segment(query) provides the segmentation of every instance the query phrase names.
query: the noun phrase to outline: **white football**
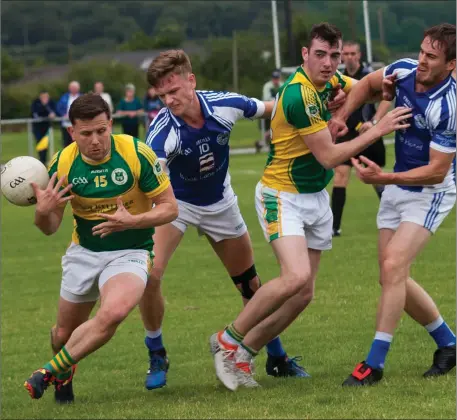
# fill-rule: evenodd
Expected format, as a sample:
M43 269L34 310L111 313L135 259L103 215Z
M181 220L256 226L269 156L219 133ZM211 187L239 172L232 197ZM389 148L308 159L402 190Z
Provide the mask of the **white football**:
M21 156L12 159L1 167L1 189L5 198L13 204L20 206L28 206L36 204L36 198L32 187L29 183L34 182L43 189L48 185L49 179L48 171L44 164L37 159L29 156Z

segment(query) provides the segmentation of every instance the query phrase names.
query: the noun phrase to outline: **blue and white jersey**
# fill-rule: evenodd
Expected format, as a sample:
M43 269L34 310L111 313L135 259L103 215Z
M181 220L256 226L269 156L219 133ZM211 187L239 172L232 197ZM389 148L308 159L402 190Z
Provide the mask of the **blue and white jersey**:
M228 171L229 161L229 137L234 124L238 120L244 118L257 118L263 115L265 110L264 103L256 99L252 99L236 93L208 91L197 91L197 96L201 106L205 122L202 128L194 128L188 125L180 118L176 116L167 108L163 108L152 122L148 131L146 142L154 151L160 160L166 161L171 182L175 196L179 200L198 206L210 206L220 202L225 198L224 202L235 197L230 185L230 176Z
M396 73L396 91L395 106L403 106L412 108L413 120L410 127L404 130L398 130L395 135L395 146L396 162L394 168L394 172L402 172L427 165L430 158L430 148L445 153L456 153L456 83L452 76L447 77L443 82L426 92L422 93L415 91L416 72L418 64L418 60L406 59L401 59L386 67L384 71L384 77ZM451 190L456 190L455 179L456 166L454 157L453 164L443 182L435 185L419 186L399 186L400 188L411 191L437 192Z

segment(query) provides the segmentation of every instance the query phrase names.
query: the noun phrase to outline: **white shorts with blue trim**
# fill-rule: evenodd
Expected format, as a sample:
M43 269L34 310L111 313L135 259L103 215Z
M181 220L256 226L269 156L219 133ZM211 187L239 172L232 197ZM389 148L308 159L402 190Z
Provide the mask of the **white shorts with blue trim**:
M422 226L434 233L455 205L456 199L456 190L437 192L414 192L402 189L395 185L388 185L383 192L377 218L377 223L378 229L386 229L397 230L401 222L411 222Z

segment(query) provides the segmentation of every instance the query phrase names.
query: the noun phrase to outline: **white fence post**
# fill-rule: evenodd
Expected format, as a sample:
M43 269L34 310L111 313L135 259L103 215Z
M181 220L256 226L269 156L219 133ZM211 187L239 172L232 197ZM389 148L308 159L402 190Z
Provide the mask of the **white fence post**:
M48 136L49 138L49 159L51 159L54 155L55 151L54 132L53 128L52 123L51 123Z
M33 145L34 141L33 137L32 124L31 120L28 120L27 122L27 126L28 144L28 155L33 157L34 155L34 149Z

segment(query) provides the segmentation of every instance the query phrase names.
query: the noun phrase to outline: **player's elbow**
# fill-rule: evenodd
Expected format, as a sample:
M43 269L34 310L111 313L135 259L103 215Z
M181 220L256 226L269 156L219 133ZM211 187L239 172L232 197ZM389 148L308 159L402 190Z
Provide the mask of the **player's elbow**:
M169 223L175 220L178 216L179 212L178 208L178 204L176 200L172 200L172 201L168 203L168 209L167 213L168 219L166 223Z
M317 159L322 166L327 170L331 169L338 165L338 162L336 161L336 157L335 157L329 153L326 153L321 156L317 157Z

